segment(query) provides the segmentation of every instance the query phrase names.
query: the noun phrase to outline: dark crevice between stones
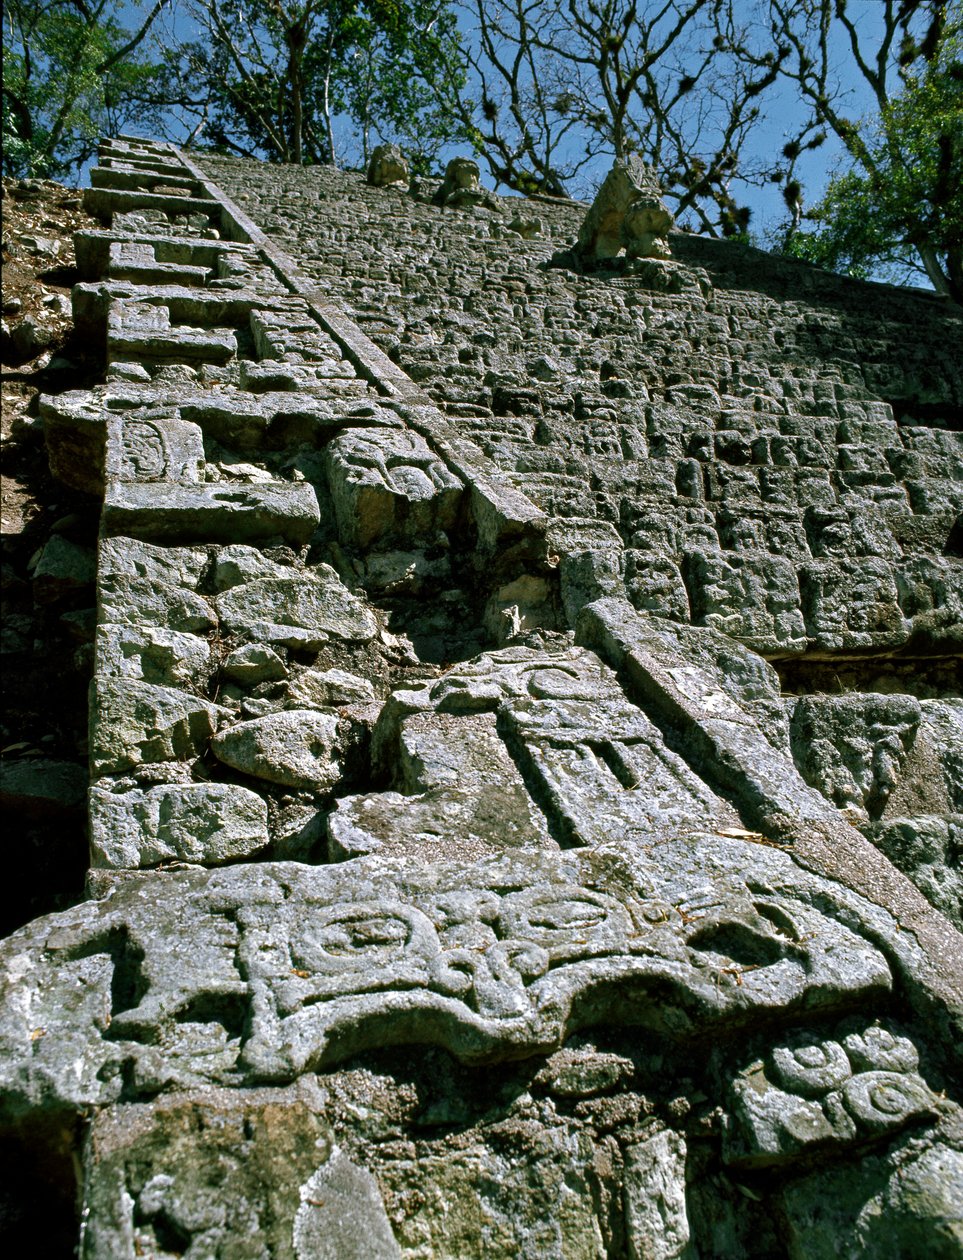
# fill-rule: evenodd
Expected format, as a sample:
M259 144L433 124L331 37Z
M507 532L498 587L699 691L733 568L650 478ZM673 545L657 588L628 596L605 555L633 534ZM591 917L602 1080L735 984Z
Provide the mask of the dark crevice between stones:
M559 808L540 773L524 740L520 737L514 724L503 711L499 709L495 728L519 774L529 797L545 818L549 836L563 850L583 846L583 841L578 836L573 823Z
M861 658L803 657L769 661L779 676L782 694L788 698L812 695L843 695L853 693L895 693L911 695L919 699L936 699L961 695L960 657L945 654L940 656L916 657L907 655L884 657L867 655Z

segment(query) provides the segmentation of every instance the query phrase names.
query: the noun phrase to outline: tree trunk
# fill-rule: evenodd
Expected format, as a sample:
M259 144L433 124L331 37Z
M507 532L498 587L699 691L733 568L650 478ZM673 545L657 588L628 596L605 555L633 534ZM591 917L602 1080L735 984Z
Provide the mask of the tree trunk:
M943 271L935 249L928 245L917 245L916 247L927 274L936 292L944 296L953 296L951 281ZM954 300L959 301L959 295Z

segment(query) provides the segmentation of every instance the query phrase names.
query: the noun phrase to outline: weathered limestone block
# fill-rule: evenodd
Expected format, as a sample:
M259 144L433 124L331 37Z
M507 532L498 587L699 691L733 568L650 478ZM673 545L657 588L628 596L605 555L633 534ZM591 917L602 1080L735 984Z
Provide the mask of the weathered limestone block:
M179 419L147 413L113 416L107 421L106 475L111 481L130 482L160 482L180 484L194 484L201 480L205 457L202 431L198 426Z
M914 644L925 650L960 652L963 648L963 563L952 557L916 556L902 562L894 569L900 607L903 613L910 621Z
M467 859L516 848L558 849L548 834L545 820L496 730L495 713L460 716L426 713L409 716L400 729L396 778L405 795L393 791L341 799L328 821L329 852L338 860L376 851L386 856L421 855L433 861L445 856Z
M143 358L162 369L150 373L156 383L165 379L164 372L173 370L178 381L194 379L194 369L184 360L221 365L237 352L232 329L246 324L252 309L285 303L275 295L247 289L153 285L149 287L125 282L112 281L74 286L71 296L75 325L82 334L95 338L98 343L114 334L117 359L125 363ZM156 341L154 359L149 351L152 338Z
M227 542L233 539L255 540L280 537L298 547L309 539L321 520L314 488L304 483L279 482L246 486L206 484L188 486L159 483L113 483L108 486L104 502L103 523L108 534L129 534L152 541L185 542L190 541Z
M144 791L132 790L117 794L95 787L90 793L91 860L93 867L144 868L173 860L210 865L217 865L251 855L268 843L267 806L254 792L239 786L213 783L157 786Z
M838 821L837 813L819 793L807 785L787 754L774 746L751 711L719 684L718 675L691 662L664 639L661 621L652 626L625 601L605 599L588 606L580 616L576 637L595 649L627 678L633 694L662 723L684 731L687 759L699 766L710 781L729 793L750 825L763 827L769 834L800 834L801 827L817 827Z
M84 281L95 281L109 274L110 279L163 284L204 284L210 276L222 251L242 251L245 246L189 237L167 237L158 232L125 233L112 229L95 229L74 232L74 247L78 273ZM130 270L129 276L116 273L125 269ZM142 274L142 267L157 274Z
M370 854L410 858L430 862L446 859L472 860L514 848L557 848L546 836L544 826L533 822L534 811L525 792L510 785L506 791L458 789L406 795L393 791L341 798L327 820L328 859L340 861Z
M408 1208L397 1229L404 1256L417 1260L458 1260L482 1251L493 1260L510 1260L522 1256L538 1256L540 1260L567 1260L571 1257L604 1257L605 1243L595 1196L598 1185L591 1142L585 1134L571 1133L557 1127L526 1125L525 1139L531 1153L523 1162L509 1144L468 1139L460 1150L400 1161L382 1170L381 1177L394 1202Z
M820 1170L788 1184L778 1205L785 1223L787 1254L797 1260L832 1260L841 1255L863 1255L888 1260L917 1255L955 1260L963 1248L963 1126L958 1119L941 1123L934 1137L906 1135L884 1155L863 1155L854 1168Z
M912 939L903 941L891 916L837 884L808 873L778 850L697 833L659 845L657 863L614 841L600 854L512 853L474 863L366 859L324 867L277 863L125 876L106 897L39 920L4 941L0 956L8 981L0 1006L0 1108L9 1119L36 1105L86 1107L196 1083L284 1082L373 1047L418 1041L442 1045L466 1063L524 1057L562 1044L567 1024L647 1028L680 1051L694 1033L704 1038L743 1028L757 1015L801 1009L812 1019L820 1009L889 1000L891 969L872 938L917 959Z
M366 178L368 183L377 187L396 187L407 191L409 184L409 167L401 149L396 144L384 144L376 146L373 151L368 165Z
M899 606L898 593L892 566L883 560L868 557L859 559L832 561L814 561L800 568L799 579L803 615L812 646L822 651L846 651L871 648L886 649L899 647L908 639L909 628Z
M649 623L649 627L656 630L666 648L684 658L685 664L679 678L684 679L688 673L685 666L694 666L704 676L700 694L708 698L716 691L729 697L756 722L769 742L783 753L790 751L789 721L780 678L775 668L756 652L724 634L706 627L694 627L661 622ZM715 699L709 707L717 712L719 702Z
M183 420L198 425L206 436L224 444L231 449L243 452L261 451L265 442L271 412L262 405L260 399L241 391L219 391L213 395L187 398L178 409Z
M545 536L548 517L525 495L512 485L484 475L476 475L470 480L469 493L471 516L476 528L481 556L503 567L513 563L543 561L546 554Z
M235 544L216 549L209 579L215 591L220 593L240 585L262 579L291 579L300 575L301 571L276 561L256 548L245 544Z
M910 877L931 904L945 915L963 933L963 812L940 816L918 814L908 818L888 816L868 832L876 846L902 871Z
M218 620L213 608L206 599L187 587L145 577L106 573L102 569L98 590L101 622L138 627L152 626L176 632L203 633L215 627Z
M107 411L104 401L87 391L77 390L54 396L39 395L39 411L44 423L44 436L51 473L64 484L86 493L99 495L103 493Z
M130 300L116 300L111 303L107 318L107 363L134 361L160 362L164 361L222 363L236 357L238 348L234 333L228 328L198 328L183 324L173 324L169 307Z
M345 587L331 567L320 563L311 570L293 572L292 576L259 578L234 586L218 595L215 602L222 625L225 629L255 641L273 643L315 651L332 638L353 641L368 642L377 633L378 623L372 611Z
M578 257L588 263L614 258L626 250L630 257L667 259L671 254L666 236L673 226L673 216L662 200L662 194L654 170L634 155L617 160L603 182L580 229L575 251Z
M256 350L261 359L278 360L299 363L311 360L322 365L325 376L354 378L355 371L342 357L334 342L323 331L305 306L300 305L281 311L254 310L250 314L250 324Z
M369 680L339 669L319 670L306 669L290 680L287 691L295 707L317 707L340 706L374 701L376 697L374 686Z
M463 489L460 479L450 472L419 435L410 432L351 429L339 435L327 446L326 461L328 480L342 541L364 548L393 541L408 543L431 542L439 530L448 531L455 525Z
M569 626L575 621L581 608L597 599L609 596L619 596L624 592L623 577L624 559L620 548L593 546L594 547L563 552L560 560L559 571L561 601Z
M211 278L212 269L208 266L193 265L187 262L165 262L158 259L158 242L129 240L117 240L109 244L109 256L106 273L110 279L146 284L203 285Z
M918 813L922 814L963 813L963 700L944 699L920 701L921 718L915 742L902 768L902 778L887 802L886 815Z
M110 165L98 166L91 169L91 187L98 189L133 189L154 191L160 186L164 186L170 195L195 196L200 194L201 188L197 180L188 175L183 167L172 164L164 171L153 170L149 171L119 161Z
M841 809L853 811L858 821L879 817L900 780L906 758L915 741L922 715L919 701L908 695L856 695L803 697L796 702L791 727L794 758L808 781Z
M307 1080L296 1089L216 1090L172 1095L150 1103L122 1104L103 1110L94 1118L84 1152L82 1260L135 1260L139 1256L169 1254L172 1240L197 1255L300 1260L324 1253L302 1248L296 1240L298 1219L307 1199L323 1200L326 1196L309 1192L310 1181L332 1156L333 1140L323 1114L323 1101ZM350 1238L350 1213L339 1234L336 1223L326 1219L331 1242ZM370 1229L372 1211L359 1222ZM369 1237L382 1241L375 1230Z
M625 558L625 588L632 603L639 610L653 615L688 623L691 617L688 594L679 567L670 559L649 557L645 552L627 551Z
M201 689L211 673L213 664L210 643L197 635L169 629L162 626L130 626L102 622L96 629L94 674L101 678L123 678L180 688Z
M864 507L860 510L849 510L838 507L812 507L805 510L803 521L810 549L817 559L846 559L855 556L874 556L891 561L900 560L901 553L884 516L879 511Z
M623 1187L627 1247L631 1260L674 1260L694 1255L688 1245L690 1233L686 1210L685 1189L686 1143L680 1135L664 1130L626 1150Z
M97 775L116 773L147 764L165 761L185 761L194 759L206 750L224 710L194 695L173 688L125 679L95 678L92 690L90 743L92 771Z
M209 562L208 551L202 547L182 547L162 546L141 540L121 536L101 539L99 546L99 569L102 580L105 576L140 578L159 583L195 590Z
M293 710L270 714L226 728L215 737L211 746L216 757L225 764L253 777L290 787L326 792L333 788L340 778L338 719L336 715L311 711Z
M684 557L683 571L695 624L710 626L760 651L793 653L805 650L806 630L800 608L800 597L794 564L784 558L766 553L710 553L688 552Z
M435 711L432 730L445 732L453 747L464 738L457 725L442 726L440 715L451 714L463 722L467 716L488 711L497 717L490 729L499 735L547 819L550 834L560 845L601 845L616 837L644 844L658 837L706 826L738 826L740 817L675 754L645 715L627 700L612 674L593 653L571 648L553 652L519 647L486 654L451 671L423 691L400 692L389 698L373 737L378 763L394 768L394 782L411 791L424 786L424 780L407 776L406 732L414 719L407 714ZM458 765L461 757L453 750L446 754Z

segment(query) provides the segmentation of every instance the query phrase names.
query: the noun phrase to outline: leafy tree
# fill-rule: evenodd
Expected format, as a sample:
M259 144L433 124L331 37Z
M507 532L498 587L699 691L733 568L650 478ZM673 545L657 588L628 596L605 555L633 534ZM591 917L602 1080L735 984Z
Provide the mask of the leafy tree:
M197 118L196 132L207 142L247 155L294 163L334 162L339 156L339 133L346 123L354 131L354 156L365 162L375 139L400 140L422 166L429 163L442 143L457 136L458 128L435 89L440 75L457 76L458 35L454 14L443 0L365 0L360 5L343 0L194 0L193 9L203 29L203 39L181 46L171 64L169 93Z
M144 122L144 101L160 71L157 65L143 58L141 45L168 0L155 0L132 28L122 24L120 13L131 11L118 0L7 0L4 13L5 38L3 88L3 169L6 174L63 178L91 157L101 134L122 132L134 117Z
M843 0L770 0L771 36L785 43L779 71L791 80L808 110L797 133L784 148L783 193L790 215L779 242L785 251L853 275L881 274L900 281L924 273L937 290L963 302L963 9L958 0L881 0L870 25ZM807 210L795 163L807 144L829 130L842 145L848 165L833 177L820 203ZM875 106L873 113L862 119L852 117L839 61L844 55Z

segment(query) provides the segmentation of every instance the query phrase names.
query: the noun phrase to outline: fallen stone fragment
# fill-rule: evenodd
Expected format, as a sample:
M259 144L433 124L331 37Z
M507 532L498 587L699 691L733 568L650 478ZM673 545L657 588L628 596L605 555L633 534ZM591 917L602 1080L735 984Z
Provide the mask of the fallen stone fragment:
M316 706L320 707L344 705L375 700L375 689L370 681L342 670L331 669L326 671L306 670L290 681L288 692L293 702L310 707Z
M262 682L283 680L287 675L287 667L279 655L267 644L250 643L244 645L230 653L224 663L223 669L226 676L244 684L253 686Z
M338 720L335 715L297 710L270 714L228 728L220 732L212 743L212 749L219 761L253 777L286 786L324 792L328 791L339 781L341 770L337 759L338 743Z

